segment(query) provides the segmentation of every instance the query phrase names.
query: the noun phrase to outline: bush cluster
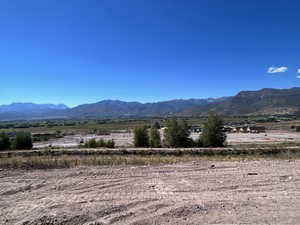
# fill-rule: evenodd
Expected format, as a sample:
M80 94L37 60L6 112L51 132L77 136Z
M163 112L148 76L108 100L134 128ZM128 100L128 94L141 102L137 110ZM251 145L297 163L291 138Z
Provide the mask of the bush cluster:
M32 140L31 133L25 132L20 132L18 133L17 133L15 138L12 143L12 148L15 149L21 150L24 149L32 149L33 145Z
M7 150L11 149L22 150L32 149L33 145L32 141L32 137L31 133L27 132L17 132L15 136L11 138L6 134L4 133L0 134L0 150Z
M85 142L84 147L87 148L98 148L102 147L107 148L113 148L115 147L115 143L114 140L108 140L106 141L102 139L98 140L98 141L94 138L91 139Z
M0 151L2 150L6 150L10 149L11 143L10 139L8 135L4 133L1 133L0 136Z

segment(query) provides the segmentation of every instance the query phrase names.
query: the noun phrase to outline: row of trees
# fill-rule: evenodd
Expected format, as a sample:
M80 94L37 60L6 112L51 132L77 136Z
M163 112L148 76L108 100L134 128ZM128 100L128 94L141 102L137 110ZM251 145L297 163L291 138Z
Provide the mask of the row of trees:
M19 132L13 137L12 138L7 135L8 134L2 133L0 135L0 151L3 150L15 149L19 150L24 149L32 149L33 146L31 133L27 132Z
M207 120L204 124L202 133L197 140L193 140L190 136L190 131L187 122L183 120L171 119L166 121L166 128L164 134L164 139L162 142L159 130L159 126L155 123L151 128L149 133L147 126L136 127L134 131L134 147L149 147L158 148L163 146L175 148L180 147L221 147L225 145L226 135L223 131L223 120L218 114L214 113L210 113Z

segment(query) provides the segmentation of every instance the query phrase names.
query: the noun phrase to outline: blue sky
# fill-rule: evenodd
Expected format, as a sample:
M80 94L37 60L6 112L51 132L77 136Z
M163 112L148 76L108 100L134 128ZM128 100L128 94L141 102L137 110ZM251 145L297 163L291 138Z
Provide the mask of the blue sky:
M96 102L105 99L118 99L128 101L150 102L178 98L195 98L216 97L233 95L242 90L255 90L266 87L283 88L298 86L300 81L297 71L300 67L300 1L295 0L176 0L15 0L0 0L0 104L7 104L13 102L62 103L73 106L83 103Z

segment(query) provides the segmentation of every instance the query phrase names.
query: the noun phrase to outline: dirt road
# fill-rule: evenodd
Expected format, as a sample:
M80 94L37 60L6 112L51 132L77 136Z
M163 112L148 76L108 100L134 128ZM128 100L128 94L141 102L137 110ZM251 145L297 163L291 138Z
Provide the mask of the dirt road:
M137 167L97 167L55 170L15 171L0 170L0 224L53 225L102 224L133 224L137 225L152 224L202 224L243 223L286 224L300 224L300 160L294 161L258 161L236 162L204 161L172 165Z

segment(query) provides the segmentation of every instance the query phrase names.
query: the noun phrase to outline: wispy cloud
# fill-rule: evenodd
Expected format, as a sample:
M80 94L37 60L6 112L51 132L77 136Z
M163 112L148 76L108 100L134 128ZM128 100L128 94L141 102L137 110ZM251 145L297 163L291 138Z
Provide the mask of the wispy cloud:
M296 78L300 79L300 75L299 74Z
M297 73L300 73L300 67L297 71Z
M279 73L286 72L288 69L289 68L284 66L282 67L276 67L272 66L270 67L269 67L267 72L270 73Z

